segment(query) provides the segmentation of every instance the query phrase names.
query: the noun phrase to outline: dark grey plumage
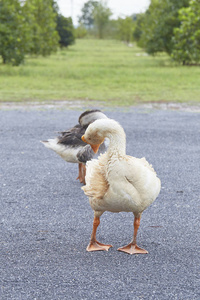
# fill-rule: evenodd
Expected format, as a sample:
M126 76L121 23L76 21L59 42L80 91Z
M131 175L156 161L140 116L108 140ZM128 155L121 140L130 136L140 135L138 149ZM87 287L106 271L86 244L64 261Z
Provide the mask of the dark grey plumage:
M90 110L82 113L79 118L79 124L75 125L74 127L64 131L59 132L59 136L53 139L49 139L41 142L48 148L54 151L64 159L65 161L73 163L79 163L79 174L78 179L82 182L84 182L85 172L85 167L83 164L100 154L106 151L106 147L104 143L100 146L98 154L96 155L93 151L90 145L88 145L82 141L81 137L84 135L85 131L89 125L91 123L98 119L107 119L106 115L99 110Z
M105 143L101 144L100 146L97 154L94 153L90 145L87 145L82 149L78 152L77 156L79 161L85 164L88 161L92 159L97 157L100 154L105 152L106 150L106 148Z

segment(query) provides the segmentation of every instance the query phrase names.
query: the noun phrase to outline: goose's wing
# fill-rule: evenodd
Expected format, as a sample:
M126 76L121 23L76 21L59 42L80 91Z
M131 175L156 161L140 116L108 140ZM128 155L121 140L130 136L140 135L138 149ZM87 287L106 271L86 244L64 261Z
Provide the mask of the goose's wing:
M99 148L98 152L96 155L89 144L85 145L85 147L84 147L78 152L77 157L80 162L85 163L90 160L94 158L96 158L101 154L105 153L107 148L105 144L106 143L102 143Z
M136 164L138 166L142 166L146 168L156 174L155 170L154 169L151 164L147 161L145 157L140 158L136 158L128 155L126 155L126 158L128 162L128 164L132 166L134 164Z
M83 163L85 163L89 160L94 159L92 158L96 158L101 154L105 153L107 149L107 147L105 143L105 142L101 144L97 153L94 153L94 152L91 147L91 146L87 144L87 145L80 150L77 155L79 161Z
M120 186L120 183L125 182L123 183L129 184L135 188L145 186L149 184L155 179L156 175L156 173L150 164L147 162L145 158L141 159L126 155L125 157L114 166L110 174L112 174L111 178L114 185Z
M67 135L69 132L74 133L78 133L78 130L79 132L81 128L84 128L79 124L75 125L75 126L71 128L66 130L60 131L57 133L61 134L61 137L64 137L66 133Z
M66 131L61 132L61 136L58 137L58 143L66 146L75 147L80 146L84 147L85 145L85 144L81 139L82 136L85 132L85 130L81 125L77 125L72 128Z
M152 166L147 162L145 158L141 158L141 159L129 156L126 156L126 161L124 166L121 166L122 171L122 175L128 184L136 189L140 194L140 195L147 196L147 194L150 199L155 199L159 193L161 185L160 179L158 178L156 173Z
M80 162L85 163L93 158L95 153L93 151L90 145L86 144L88 145L84 144L86 145L78 152L77 157Z

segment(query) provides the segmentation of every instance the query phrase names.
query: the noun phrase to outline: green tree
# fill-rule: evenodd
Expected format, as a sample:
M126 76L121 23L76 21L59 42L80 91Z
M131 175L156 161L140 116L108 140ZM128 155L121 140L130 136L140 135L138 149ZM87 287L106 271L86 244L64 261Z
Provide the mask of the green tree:
M93 13L94 9L98 4L98 2L96 1L90 0L86 2L81 10L81 16L79 18L79 23L83 25L88 29L92 29L91 28L94 24L94 18Z
M109 21L109 19L112 14L111 10L107 7L107 3L103 1L100 1L96 7L95 7L93 11L94 23L96 27L98 34L98 36L101 40L104 36L106 27Z
M52 0L26 0L24 7L26 11L30 11L33 19L30 25L32 32L32 43L29 51L30 54L41 55L46 56L57 50L59 38L58 32L56 30L56 15L54 1Z
M180 27L174 29L174 34L173 41L174 45L173 50L171 55L173 59L184 64L199 63L200 61L200 0L194 0L190 2L190 6L186 8L179 9L179 19L181 23Z
M139 42L139 46L144 47L149 54L154 54L157 52L163 51L171 54L173 48L173 44L172 40L174 27L175 28L180 26L180 21L178 18L178 12L180 8L189 6L189 0L152 0L148 10L146 11L145 16L143 20L141 28L142 32Z
M58 14L57 17L57 26L56 28L58 32L60 39L59 38L59 43L61 47L66 47L74 43L75 39L74 27L73 26L72 20L70 17L68 18L65 17L60 14Z
M81 24L76 28L75 29L75 37L78 38L83 38L87 35L87 31L85 27Z
M23 62L26 54L30 46L30 28L27 22L27 16L24 15L24 11L19 0L0 0L0 56L3 58L3 64L10 63L14 65L18 65Z
M131 17L128 17L124 18L118 18L118 34L119 38L123 41L126 41L128 43L132 40L133 36L134 23L132 18Z
M104 37L110 39L117 39L121 38L119 36L119 27L118 20L114 19L110 19L106 26L104 33Z
M143 30L142 31L144 21L145 19L145 15L146 17L145 13L140 13L142 14L138 14L135 18L135 26L133 32L133 39L138 42L140 40Z

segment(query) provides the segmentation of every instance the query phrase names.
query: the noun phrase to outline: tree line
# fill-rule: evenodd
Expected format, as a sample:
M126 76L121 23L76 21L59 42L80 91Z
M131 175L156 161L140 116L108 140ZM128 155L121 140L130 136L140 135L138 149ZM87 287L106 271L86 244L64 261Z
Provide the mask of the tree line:
M165 52L172 57L173 60L183 64L198 64L200 61L200 0L151 0L150 6L145 13L139 14L134 14L124 18L119 18L116 20L111 19L112 13L108 7L106 1L96 1L90 0L84 4L81 15L79 19L80 26L76 29L79 30L80 37L86 34L96 34L99 38L108 37L117 38L127 42L135 41L141 47L149 54L154 55L160 52Z
M9 63L16 65L20 64L25 60L25 54L46 56L57 50L58 46L65 47L73 43L75 39L73 23L71 18L66 18L60 14L57 4L54 0L0 0L0 55L4 64Z
M125 17L116 19L112 19L112 12L105 0L90 0L84 3L79 18L79 27L73 28L72 18L66 18L60 14L57 4L55 0L0 0L0 55L4 63L11 63L14 65L18 65L23 62L26 54L47 56L56 51L58 46L65 47L74 43L75 37L79 38L83 38L87 36L98 38L110 38L119 39L128 43L135 42L149 54L154 55L161 52L166 52L173 60L186 65L200 63L200 0L151 0L150 6L145 13L139 14L135 14Z

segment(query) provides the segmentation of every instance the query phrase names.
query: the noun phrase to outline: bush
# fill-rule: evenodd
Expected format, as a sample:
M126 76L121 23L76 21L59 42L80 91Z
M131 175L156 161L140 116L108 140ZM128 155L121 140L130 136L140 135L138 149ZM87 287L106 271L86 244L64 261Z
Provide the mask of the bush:
M172 58L175 60L184 64L198 64L200 61L200 1L198 0L195 1L193 0L188 8L184 8L180 9L179 14L179 19L181 23L179 28L174 29L173 45Z
M20 0L1 0L0 3L0 56L2 56L3 64L10 63L14 65L18 65L24 61L25 55L29 48L31 40L30 37L30 29L26 22L26 18L23 13L23 9L20 4Z
M73 25L71 17L67 18L59 14L57 16L57 26L56 28L58 32L60 39L59 38L59 43L61 47L66 47L70 45L74 44L75 38L74 28Z

